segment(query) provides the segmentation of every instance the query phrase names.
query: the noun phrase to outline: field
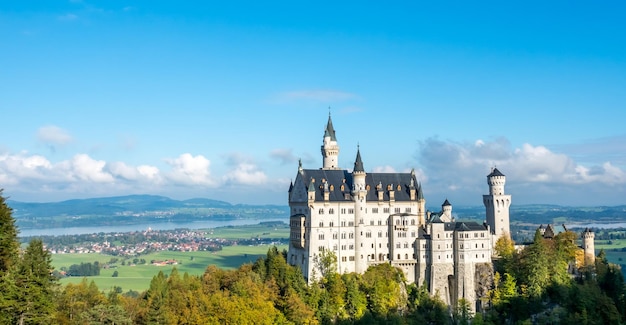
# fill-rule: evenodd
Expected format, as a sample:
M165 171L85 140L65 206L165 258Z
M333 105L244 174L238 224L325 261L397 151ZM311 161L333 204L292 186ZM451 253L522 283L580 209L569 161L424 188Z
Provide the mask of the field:
M121 287L124 292L131 290L142 292L148 288L151 280L160 270L168 275L175 266L181 274L186 272L192 275L202 275L208 265L215 265L224 269L234 269L245 263L255 262L259 257L265 256L270 246L266 245L259 246L226 246L222 251L216 252L201 251L195 252L185 252L165 251L139 256L149 262L144 265L123 265L119 262L115 264L115 267L101 270L100 276L87 277L88 281L93 280L101 291L107 292L114 286ZM102 264L107 263L113 256L98 254L56 254L52 256L54 268L58 270L62 267L69 268L70 265L97 261ZM151 260L176 260L178 265L157 266L149 264ZM82 282L83 277L69 277L61 279L61 284ZM287 249L287 245L279 246L279 250ZM116 270L119 277L111 277Z
M210 264L225 269L234 269L245 263L255 262L260 257L265 256L270 246L266 245L249 246L245 245L238 245L234 246L226 246L219 252L200 251L192 252L163 251L135 257L146 260L146 264L129 265L134 257L128 260L122 265L122 258L110 268L102 269L99 276L87 277L88 281L93 280L101 291L107 292L114 286L121 287L124 292L131 290L142 292L148 288L151 280L159 271L169 274L174 266L170 265L160 266L152 265L150 261L155 260L159 261L174 260L178 263L175 266L181 274L188 273L192 275L201 275ZM288 225L256 224L258 225L229 226L210 229L203 229L209 238L239 239L262 238L289 238L289 229ZM52 263L57 271L63 267L68 268L74 264L98 262L102 265L107 264L114 256L95 253L91 254L52 254ZM83 277L69 277L61 279L61 284L82 282ZM286 245L278 246L279 250L287 249ZM112 276L115 271L119 272L117 277Z

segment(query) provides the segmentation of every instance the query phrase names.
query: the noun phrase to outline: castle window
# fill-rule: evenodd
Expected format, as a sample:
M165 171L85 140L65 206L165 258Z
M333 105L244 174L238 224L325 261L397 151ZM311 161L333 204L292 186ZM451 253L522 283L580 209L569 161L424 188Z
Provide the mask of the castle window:
M366 186L366 190L369 191L370 190L370 186L368 183Z
M352 261L354 261L354 256L349 256L349 260Z
M346 233L342 233L341 235L341 239L346 239Z
M354 209L350 208L348 210L348 214L353 214L354 213Z
M414 238L415 237L415 233L413 230L411 233L411 237Z
M353 221L349 221L348 224L349 228L350 227L354 226L354 222Z
M333 233L333 239L337 239L338 238L338 234L337 233Z
M481 233L481 237L485 238L484 237L484 233Z
M319 240L324 240L324 234L322 233L323 234L319 234L318 237Z
M337 245L333 245L333 250L336 251L337 251Z
M463 244L461 242L460 247L460 249L463 249Z
M397 185L397 191L400 191L401 190L401 186L399 185Z
M401 244L400 243L396 243L396 248L401 248Z
M375 254L371 254L371 260L375 260Z
M383 213L384 213L388 214L389 212L389 208L383 208Z
M410 207L406 207L408 208L405 208L405 212L410 213L411 212L411 208Z
M346 250L346 245L341 245L341 250Z
M349 238L352 239L354 238L354 233L350 232L352 233L349 233Z
M397 225L401 224L400 223L400 220L396 220L395 223Z
M378 237L381 238L382 237L382 233L380 230L378 233Z
M406 241L404 244L404 248L408 248L408 244Z
M475 245L475 248L477 248L477 242Z
M437 238L440 238L440 234L437 234Z
M347 260L347 259L344 255L342 258L342 262L346 262Z
M415 219L412 219L411 221L411 225L415 225Z
M346 226L346 222L342 220L341 223L341 227L345 227Z
M334 214L334 209L332 208L329 209L329 214Z
M366 238L371 238L371 232L367 231L369 232L366 232Z
M319 209L318 214L323 215L324 213L323 207L322 209Z
M343 184L340 186L340 190L343 192L345 190L345 186Z
M440 249L440 245L438 245L438 249Z
M399 207L394 209L395 213L400 213L401 209Z
M370 225L373 226L374 224L374 220L370 220Z
M478 237L478 233L474 233L474 237L477 238Z
M318 249L318 251L323 252L324 250L324 246L319 246Z
M382 221L380 220L378 220L378 224L379 226L382 225Z
M482 245L482 248L484 248L484 242Z
M319 227L324 227L324 225L323 221L319 223Z
M354 250L354 245L352 244L350 245L349 246L349 250Z
M334 222L332 221L329 222L329 227L333 227L334 226Z
M378 213L378 208L372 208L372 213Z
M345 214L346 213L346 209L345 208L341 208L341 212L340 210L341 214Z

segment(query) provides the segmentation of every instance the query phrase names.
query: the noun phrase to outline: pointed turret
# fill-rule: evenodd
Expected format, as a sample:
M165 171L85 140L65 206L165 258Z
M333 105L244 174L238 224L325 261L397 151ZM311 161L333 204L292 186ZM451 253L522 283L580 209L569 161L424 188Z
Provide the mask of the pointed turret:
M363 165L363 164L360 153L360 149L358 147L357 151L357 155L355 160L353 172L365 172Z
M323 158L323 165L322 169L329 170L334 170L339 169L338 164L338 160L339 148L336 137L335 131L333 126L331 117L329 112L328 121L324 133L323 144L321 147L321 151Z
M334 128L333 126L331 116L329 111L329 115L324 137L328 136L329 138L330 136L331 141L337 141Z

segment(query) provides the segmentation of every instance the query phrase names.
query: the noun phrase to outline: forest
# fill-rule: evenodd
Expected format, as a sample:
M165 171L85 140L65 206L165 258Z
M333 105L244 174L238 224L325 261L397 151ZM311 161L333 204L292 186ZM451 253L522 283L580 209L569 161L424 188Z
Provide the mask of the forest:
M273 246L265 257L234 270L225 270L209 265L202 275L180 274L175 267L168 273L158 272L145 292L123 292L118 288L105 293L85 278L81 283L61 286L53 275L50 254L39 239L33 239L22 250L17 237L17 231L11 209L0 193L0 324L622 324L626 315L624 278L619 267L608 262L601 250L594 264L579 268L574 266L577 256L576 233L564 232L547 241L538 231L532 243L517 251L512 240L500 240L495 248L500 258L495 261L493 285L479 312L473 313L468 302L461 299L457 306L447 306L436 296L429 295L425 284L408 284L401 270L385 263L372 266L363 274L340 274L336 268L336 256L330 251L322 252L316 262L319 270L310 284L306 283L300 270L286 263L285 254Z

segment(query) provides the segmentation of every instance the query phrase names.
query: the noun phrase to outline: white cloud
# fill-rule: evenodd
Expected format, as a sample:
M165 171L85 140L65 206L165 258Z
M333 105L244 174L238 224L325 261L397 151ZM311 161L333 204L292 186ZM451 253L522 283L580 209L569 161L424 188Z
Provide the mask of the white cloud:
M39 128L37 132L37 136L38 140L46 144L55 145L63 145L67 144L73 140L67 131L57 126L51 125Z
M193 156L189 153L185 153L174 159L166 159L165 162L171 167L171 171L166 174L167 178L176 183L184 185L201 185L210 186L215 185L215 181L211 178L210 167L211 162L202 155Z
M61 168L68 172L68 174L79 180L94 182L99 183L113 182L114 178L110 173L104 170L106 162L102 160L96 160L85 154L76 154L71 160L63 162L59 164Z
M267 182L267 177L263 171L259 170L258 166L251 163L243 162L238 164L230 171L224 176L224 180L226 183L248 185L258 185L263 184Z
M585 193L588 185L622 186L626 185L626 174L624 170L608 162L590 166L581 164L565 154L554 152L544 146L534 146L530 144L524 144L519 148L514 149L506 139L500 138L490 141L478 140L472 143L458 143L450 141L443 141L436 138L430 138L420 143L417 158L428 177L427 191L433 191L443 196L450 191L462 193L483 193L487 190L484 177L489 173L489 168L495 166L507 176L507 185L514 187L524 187L529 197L534 195L537 201L544 199L540 195L550 193L556 198L563 190Z

